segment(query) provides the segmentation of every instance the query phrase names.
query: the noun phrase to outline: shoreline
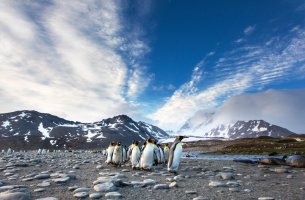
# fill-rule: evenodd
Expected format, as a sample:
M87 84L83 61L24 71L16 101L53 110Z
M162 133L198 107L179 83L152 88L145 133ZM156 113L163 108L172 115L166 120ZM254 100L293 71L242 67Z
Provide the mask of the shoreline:
M72 196L73 192L69 191L69 187L75 186L88 188L88 194L97 193L94 189L94 182L99 179L107 179L113 177L118 177L126 185L116 187L116 192L122 195L121 199L194 199L199 196L205 197L205 199L257 199L260 197L272 197L275 199L295 200L304 199L305 193L305 169L299 168L293 168L285 166L265 166L253 164L247 164L230 161L203 160L182 158L178 175L168 173L165 165L158 165L150 172L136 170L132 170L128 163L119 168L108 166L104 163L105 158L99 154L85 152L76 154L70 153L64 153L56 155L49 154L45 155L31 155L24 153L15 153L10 156L0 160L0 179L4 186L13 185L26 185L25 191L31 194L31 199L36 199L48 197L55 197L61 200L70 199L79 199ZM53 181L55 173L61 173L73 177L65 183L56 183ZM34 178L27 181L21 181L33 174L41 174L43 173L49 174L51 177L44 179L38 179ZM158 184L175 185L177 186L167 189L153 189ZM27 167L13 166L14 163L28 163ZM37 186L45 181L51 184L45 187ZM141 184L144 180L153 182L152 184L146 185ZM8 168L13 171L9 176L5 172ZM44 188L44 191L38 192L33 192L39 188ZM101 192L103 200L107 192ZM39 163L33 163L34 159L42 161ZM9 163L12 167L7 167ZM88 197L81 199L90 199Z

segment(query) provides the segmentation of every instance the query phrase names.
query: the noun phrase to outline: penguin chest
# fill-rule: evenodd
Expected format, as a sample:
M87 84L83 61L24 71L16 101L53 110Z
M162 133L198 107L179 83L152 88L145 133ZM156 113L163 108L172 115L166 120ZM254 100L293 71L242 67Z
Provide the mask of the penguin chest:
M154 149L153 145L147 144L142 154L141 159L141 163L142 167L151 167L153 163Z
M172 167L174 167L174 168L179 166L180 161L182 154L182 144L177 144L177 145L174 152L173 158Z

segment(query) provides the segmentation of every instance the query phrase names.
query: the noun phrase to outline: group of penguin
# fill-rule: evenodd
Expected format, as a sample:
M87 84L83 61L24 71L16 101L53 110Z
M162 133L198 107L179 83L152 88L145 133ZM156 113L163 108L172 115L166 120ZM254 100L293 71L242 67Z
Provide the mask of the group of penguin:
M130 161L132 166L132 169L151 170L154 165L162 164L167 163L167 168L169 172L176 173L178 170L182 153L182 140L186 136L176 136L176 137L173 143L170 148L166 143L163 147L154 140L150 138L145 141L141 148L139 146L139 141L134 141L127 149L119 143L111 142L109 146L106 151L106 164L112 164L116 166L120 166L124 163Z

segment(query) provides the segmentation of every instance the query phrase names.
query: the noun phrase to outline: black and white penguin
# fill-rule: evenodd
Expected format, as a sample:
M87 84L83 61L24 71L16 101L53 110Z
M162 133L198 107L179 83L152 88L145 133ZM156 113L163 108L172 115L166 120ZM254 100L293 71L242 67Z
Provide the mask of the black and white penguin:
M163 150L164 154L164 162L167 163L169 158L169 148L168 144L164 144Z
M117 166L121 166L123 162L123 147L122 147L120 142L119 142L115 145L112 158L112 163L116 165Z
M106 155L107 155L106 159L106 163L108 164L112 163L112 158L115 145L114 141L113 143L112 141L106 151Z
M140 149L138 145L139 145L139 142L138 141L134 141L133 145L132 146L130 160L132 165L132 169L134 169L139 168L139 164L141 153Z
M145 146L142 146L143 149L140 160L140 168L146 170L151 170L152 166L153 166L154 158L154 144L152 139L150 137L146 142Z
M171 147L169 151L168 169L169 172L177 173L179 167L180 161L182 154L183 149L182 146L182 142L181 142L183 138L188 138L184 136L176 136L176 138Z

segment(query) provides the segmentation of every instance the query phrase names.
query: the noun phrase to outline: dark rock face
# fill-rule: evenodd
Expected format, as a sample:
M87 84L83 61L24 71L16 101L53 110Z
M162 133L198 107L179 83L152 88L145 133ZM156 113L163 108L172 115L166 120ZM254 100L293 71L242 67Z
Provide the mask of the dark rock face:
M294 133L290 131L287 129L274 125L270 124L267 122L263 120L252 120L248 121L237 121L237 122L233 124L223 125L219 125L219 126L204 134L204 136L211 137L223 137L232 139L243 138L255 138L260 136L281 137L285 137Z
M56 149L90 149L106 147L110 141L120 141L124 144L129 145L134 140L143 141L149 137L157 139L163 137L168 137L167 133L155 126L142 122L136 122L127 116L125 115L120 115L97 122L91 123L85 123L69 121L46 113L40 113L36 111L16 111L16 112L0 114L0 149L5 149L10 147L16 149L35 149L39 148Z

